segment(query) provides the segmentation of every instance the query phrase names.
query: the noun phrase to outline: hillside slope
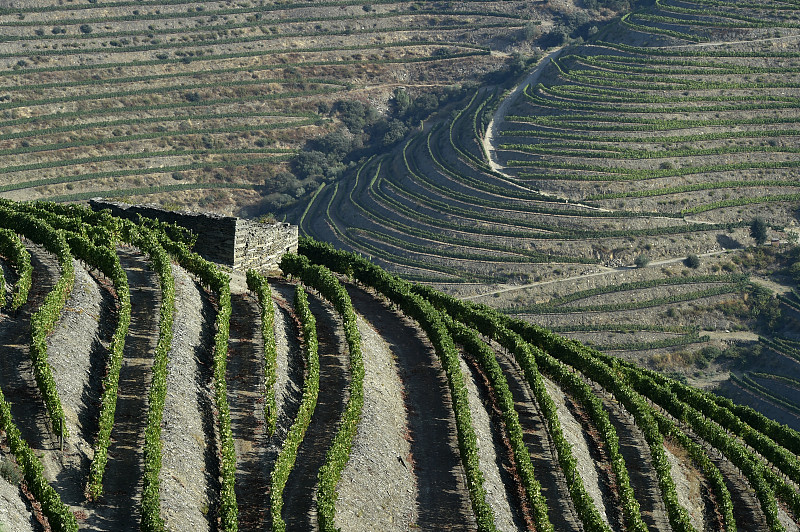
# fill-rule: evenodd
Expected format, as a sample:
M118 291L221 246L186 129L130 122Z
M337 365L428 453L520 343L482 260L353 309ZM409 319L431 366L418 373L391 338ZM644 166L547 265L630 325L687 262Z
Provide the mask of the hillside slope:
M334 102L345 100L369 104L384 113L395 88L404 87L412 96L473 82L504 65L511 52L530 52L558 20L577 9L571 0L550 5L523 0L435 2L271 2L193 1L143 2L60 2L52 1L0 6L1 41L0 52L0 167L3 173L2 197L18 200L40 199L83 200L95 196L126 196L133 202L147 201L258 216L310 194L321 176L296 178L287 172L287 160L309 140L338 127Z
M727 378L729 370L797 374L791 363L750 363L762 350L758 338L797 340L795 281L787 272L792 256L778 249L796 239L798 127L797 6L786 2L746 3L666 0L627 14L586 41L549 52L516 89L502 95L493 85L476 88L461 104L393 151L371 159L342 181L321 186L298 221L304 233L366 256L405 278L431 283L453 294L489 305L660 370L675 371L707 387ZM766 242L771 248L747 249Z
M368 260L311 240L302 240L299 255L286 255L281 264L284 276L267 279L253 272L235 281L166 236L159 224L136 225L104 214L50 204L3 204L0 208L1 234L7 288L20 310L3 309L0 334L26 329L12 324L52 315L56 332L39 352L36 326L30 343L5 346L3 360L21 360L0 375L3 483L24 477L26 489L2 487L15 510L1 525L23 526L24 509L56 530L160 530L186 527L225 530L285 529L372 530L379 522L382 529L543 530L797 530L800 513L800 433L723 398L606 355L532 325L387 274ZM98 313L94 342L61 333L72 319ZM103 445L110 445L98 489L93 478ZM116 332L129 312L131 322L122 347ZM122 444L143 440L143 453L125 453ZM144 421L128 415L133 404L146 413ZM144 379L125 376L145 367L150 373ZM112 437L103 436L109 405Z

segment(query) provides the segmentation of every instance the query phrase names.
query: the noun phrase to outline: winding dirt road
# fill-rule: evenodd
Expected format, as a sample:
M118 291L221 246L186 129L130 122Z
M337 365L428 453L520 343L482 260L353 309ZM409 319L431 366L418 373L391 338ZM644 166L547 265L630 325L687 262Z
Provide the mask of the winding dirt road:
M550 52L542 58L536 67L505 97L496 110L486 129L486 132L482 140L483 149L491 169L496 172L508 178L513 177L503 172L503 167L497 162L496 158L495 139L498 135L501 124L505 121L505 117L510 106L524 90L529 85L537 81L545 67L563 51L564 47L562 46Z

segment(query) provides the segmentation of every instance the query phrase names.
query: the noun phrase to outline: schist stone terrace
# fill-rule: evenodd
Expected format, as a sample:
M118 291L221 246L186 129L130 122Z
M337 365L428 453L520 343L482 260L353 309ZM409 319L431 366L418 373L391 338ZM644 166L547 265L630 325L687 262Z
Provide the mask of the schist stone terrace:
M182 226L194 232L198 236L194 249L198 254L211 261L230 266L236 270L244 271L251 268L261 271L270 271L278 269L278 263L285 252L297 252L298 244L298 227L287 223L276 223L268 224L212 213L196 213L184 211L170 211L150 205L131 205L123 203L92 199L89 205L95 210L110 209L113 215L135 220L139 215Z

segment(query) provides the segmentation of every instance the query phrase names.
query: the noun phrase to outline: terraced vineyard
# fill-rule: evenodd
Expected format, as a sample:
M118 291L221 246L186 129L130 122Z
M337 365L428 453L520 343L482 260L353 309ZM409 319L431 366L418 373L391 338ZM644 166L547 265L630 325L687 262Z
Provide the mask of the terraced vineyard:
M189 235L154 222L141 225L78 207L8 202L0 206L6 303L0 323L3 346L0 405L3 478L24 482L25 490L0 479L3 529L35 530L46 521L52 530L263 530L406 530L410 528L480 530L797 530L800 516L800 433L745 407L594 350L527 323L392 276L365 259L306 238L298 255L283 256L283 277L266 278L252 271L235 279L188 250ZM755 386L775 376L755 374L744 377ZM783 379L780 386L796 387L796 381Z
M800 195L796 164L798 149L798 5L787 1L743 2L663 0L626 15L586 42L552 50L513 92L502 94L493 86L482 87L396 151L369 161L344 181L321 188L299 220L304 233L363 255L406 278L432 283L453 295L483 303L654 368L672 369L676 360L686 377L705 377L698 369L728 344L745 341L745 352L758 351L758 335L798 340L797 305L791 280L779 286L764 280L770 267L751 268L747 265L774 252L743 249L753 245L753 219L765 219L763 237L767 243L792 241ZM761 342L770 358L777 353L770 339ZM777 320L767 317L779 303L783 318ZM767 363L750 371L771 371ZM764 296L764 287L782 298ZM727 377L727 368L713 379Z
M496 68L496 58L488 58L490 44L508 42L531 21L530 1L395 2L200 2L180 0L163 2L40 2L0 7L3 34L0 52L0 162L3 197L17 200L48 199L63 201L113 195L262 215L261 197L274 193L302 197L302 182L288 191L276 176L286 169L286 161L308 139L324 131L330 121L327 111L336 100L356 99L382 107L397 86L435 88L461 83Z
M0 202L0 531L9 530L550 530L800 530L800 290L800 251L778 246L793 238L800 192L796 189L800 5L795 1L658 0L597 31L589 41L553 49L508 93L495 86L474 86L463 101L448 104L396 148L362 160L351 173L320 184L296 215L305 238L297 255L284 256L281 275L232 274L192 253L190 233L150 221L140 225L64 203L99 195L120 195L257 213L289 157L311 136L331 129L326 110L340 98L383 103L398 86L439 88L493 71L505 56L493 48L537 21L530 2L162 2L41 3L2 8L0 158L6 199L52 198L56 203Z

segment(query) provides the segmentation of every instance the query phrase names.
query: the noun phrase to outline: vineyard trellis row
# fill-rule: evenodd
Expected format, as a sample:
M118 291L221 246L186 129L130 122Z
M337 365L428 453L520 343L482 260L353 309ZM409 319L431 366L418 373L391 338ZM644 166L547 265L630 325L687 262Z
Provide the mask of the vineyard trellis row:
M47 337L53 330L72 288L74 280L73 258L63 233L44 222L29 214L16 212L6 207L0 207L0 226L11 228L42 246L57 257L61 273L57 282L46 296L43 302L31 317L31 337L29 349L36 381L43 398L53 433L62 441L69 436L66 426L63 409L52 373L52 369L47 359Z
M343 321L344 332L349 351L351 380L348 399L335 436L326 453L324 464L319 472L317 504L319 526L322 530L333 532L337 530L335 523L335 506L337 495L336 487L349 458L352 445L358 426L364 401L364 367L360 334L357 328L356 315L347 291L335 276L324 266L310 264L305 257L288 254L281 259L280 267L284 274L298 277L304 284L319 291L322 296L333 304Z
M0 230L0 254L8 258L11 264L16 269L17 279L14 284L13 293L10 308L16 311L27 301L32 279L32 267L30 254L25 247L17 233L9 229L4 228ZM7 304L5 292L5 279L3 276L3 285L0 291L0 296L2 302L1 307Z
M433 298L447 310L475 325L485 323L482 333L494 337L506 327L501 323L506 323L526 334L526 338L565 358L566 363L585 373L589 369L588 376L613 392L619 397L627 398L626 403L637 419L637 423L647 421L638 417L650 408L651 423L648 430L658 442L661 434L673 436L700 465L714 487L726 526L733 526L734 521L731 499L721 475L701 447L691 441L676 425L657 410L652 410L630 386L617 381L619 374L610 372L605 360L612 360L612 368L617 359L606 357L591 358L592 351L575 342L569 341L540 329L512 320L485 307L468 305L427 288L421 289L420 293ZM718 446L739 467L743 467L748 478L754 485L773 528L781 529L776 517L774 498L771 488L760 479L762 474L750 464L757 463L758 458L747 458L747 451L735 451L731 449L743 449L729 437L720 436L720 432L703 430L704 425L692 424L692 428ZM375 267L363 259L342 252L338 252L327 246L306 240L301 247L303 252L338 271L353 276L368 285L374 286L375 281L370 281L369 270L374 274ZM674 486L670 489L668 472L663 457L657 467L668 509L671 505L676 511L670 510L670 521L681 529L691 529L685 513L681 511L674 494ZM774 473L766 472L769 482L777 487L779 495L787 500L794 509L797 494L779 481ZM637 387L638 391L670 411L669 407L645 390ZM628 372L635 375L638 370L629 364ZM654 458L661 454L654 449ZM668 381L664 376L658 376L661 380ZM684 415L678 420L687 421ZM630 385L637 385L635 378Z
M546 503L538 491L521 435L512 400L492 350L481 337L492 338L511 351L524 369L555 442L564 476L577 479L570 486L574 503L586 529L607 530L576 474L567 441L559 437L558 417L541 383L541 370L585 408L608 448L628 529L645 529L620 451L619 441L601 401L588 382L596 382L624 404L645 434L673 529L693 530L676 496L662 442L668 436L688 452L711 485L726 528L735 527L731 500L724 478L702 446L689 437L689 430L724 453L745 475L758 496L771 527L780 531L776 499L787 505L796 516L800 511L800 497L793 486L800 480L800 465L795 454L800 447L800 436L746 408L595 351L531 325L510 318L486 307L465 303L425 287L414 286L388 274L363 258L304 238L300 256L286 256L283 268L332 301L342 315L351 356L352 386L350 400L320 476L320 510L325 529L335 529L336 481L348 458L363 399L363 363L353 307L341 282L322 265L383 292L410 316L422 322L433 343L448 356L442 356L443 364L459 360L455 340L480 361L503 405L503 415L538 529L549 530ZM227 352L226 275L166 236L166 228L151 222L140 227L88 211L51 204L45 207L26 205L15 212L5 205L6 225L26 221L37 209L74 255L106 273L123 293L123 273L111 246L118 238L131 242L150 255L156 270L165 278L171 267L168 252L219 295L221 311L216 316L215 358ZM37 495L55 530L73 530L56 492L41 480L41 470L14 428L6 402L0 400L3 428L29 483L38 482ZM278 493L291 468L290 451L302 441L301 426L312 418L314 332L313 315L303 308L304 289L298 286L298 313L304 326L309 367L306 401L286 442L273 477L273 494ZM459 443L467 474L480 479L474 434L464 427ZM480 529L493 530L493 517L479 484L468 484ZM159 491L152 479L145 482L142 529L160 529L158 506L150 507L151 494ZM157 409L162 388L157 377L161 370L157 359L151 390L151 410ZM227 517L226 529L236 530L235 496L228 511L222 506L219 515ZM455 409L464 409L455 418L469 423L469 408L453 391ZM279 530L282 506L278 495L273 495L272 509ZM223 450L223 467L236 471L235 457ZM217 378L218 407L224 407L225 383ZM148 427L148 446L157 447L158 438ZM157 450L147 452L147 464L157 464ZM250 273L250 284L258 292L259 277ZM452 390L459 390L457 377L450 376ZM215 377L224 362L215 361ZM147 426L156 427L154 411ZM105 221L92 227L86 220ZM169 317L161 316L162 332ZM226 505L224 484L220 502ZM153 476L149 465L146 475Z
M271 474L270 495L270 509L273 532L286 532L286 524L282 516L283 504L283 492L296 459L298 450L303 439L316 407L319 391L320 366L319 361L316 320L308 305L307 295L302 285L295 286L294 309L300 321L303 346L303 356L307 366L307 372L303 385L302 398L299 410L284 440Z

